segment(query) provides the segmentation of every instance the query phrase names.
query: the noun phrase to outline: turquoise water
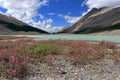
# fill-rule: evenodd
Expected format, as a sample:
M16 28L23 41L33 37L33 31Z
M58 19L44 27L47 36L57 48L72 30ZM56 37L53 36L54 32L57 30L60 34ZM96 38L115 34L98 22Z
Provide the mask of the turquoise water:
M81 40L94 41L102 41L103 40L108 41L112 41L118 43L120 43L120 36L94 36L80 35L30 35L32 36L27 36L30 37L35 38L46 39L59 40L59 39L62 40Z

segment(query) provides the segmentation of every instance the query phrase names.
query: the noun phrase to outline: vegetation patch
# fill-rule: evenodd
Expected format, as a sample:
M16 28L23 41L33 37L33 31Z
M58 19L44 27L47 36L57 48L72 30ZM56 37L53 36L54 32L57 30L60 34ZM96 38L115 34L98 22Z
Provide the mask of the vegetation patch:
M77 40L78 41L68 40L43 40L37 41L26 39L28 40L20 39L22 40L12 41L0 42L0 76L3 76L9 78L18 77L22 77L26 75L27 73L27 69L28 69L27 65L28 63L32 63L38 61L36 62L46 63L50 61L54 56L59 56L57 55L63 56L66 60L71 62L73 64L78 64L85 65L90 64L95 61L103 58L107 55L112 55L113 59L116 59L120 57L119 51L116 49L118 48L116 44L113 42L106 41L102 41L97 43L89 43L85 41L81 41Z

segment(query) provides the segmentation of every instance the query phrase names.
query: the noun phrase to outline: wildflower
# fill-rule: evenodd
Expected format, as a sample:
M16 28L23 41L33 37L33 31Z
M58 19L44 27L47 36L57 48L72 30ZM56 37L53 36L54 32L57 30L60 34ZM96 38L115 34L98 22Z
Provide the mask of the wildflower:
M17 72L16 70L12 70L11 73L12 76L15 76Z
M88 49L85 47L81 47L81 51L82 50L84 51Z
M15 58L12 54L12 56L10 56L10 62L13 63L15 62Z
M28 62L29 58L28 56L25 56L24 59L25 62Z
M16 57L15 59L15 63L16 67L18 67L20 63L19 62L19 58Z
M0 57L0 59L4 59L6 56L7 55L3 53Z

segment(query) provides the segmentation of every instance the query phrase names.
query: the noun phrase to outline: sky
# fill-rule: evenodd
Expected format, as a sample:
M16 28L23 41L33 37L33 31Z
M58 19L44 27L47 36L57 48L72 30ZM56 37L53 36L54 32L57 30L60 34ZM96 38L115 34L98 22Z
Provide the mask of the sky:
M60 31L61 30L65 27L70 26L72 25L84 15L88 12L93 8L99 8L108 6L109 7L120 7L120 0L0 0L0 13L10 16L14 17L30 25L35 27L46 31L51 33Z

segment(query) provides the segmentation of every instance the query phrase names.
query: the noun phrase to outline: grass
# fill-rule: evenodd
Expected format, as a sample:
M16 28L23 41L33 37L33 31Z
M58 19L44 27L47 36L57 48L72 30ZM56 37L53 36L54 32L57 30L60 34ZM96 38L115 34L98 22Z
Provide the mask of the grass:
M71 64L81 64L83 65L90 64L95 61L103 58L107 55L111 55L116 61L120 56L119 51L117 51L117 45L113 42L106 41L102 41L98 43L89 43L85 41L81 41L63 40L45 40L37 41L26 39L28 40L22 40L23 39L13 42L12 41L0 42L0 76L4 76L10 78L16 77L20 77L24 76L24 75L27 70L27 63L33 62L37 60L38 62L45 63L46 61L50 61L52 57L61 55L62 56L67 60L71 62Z

